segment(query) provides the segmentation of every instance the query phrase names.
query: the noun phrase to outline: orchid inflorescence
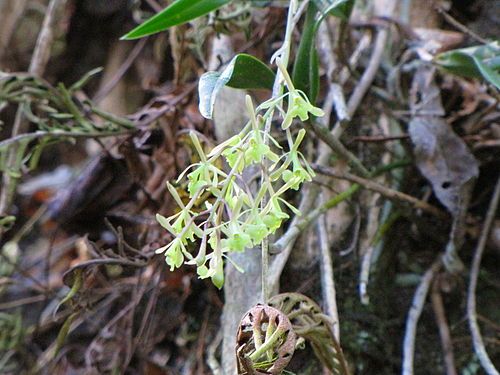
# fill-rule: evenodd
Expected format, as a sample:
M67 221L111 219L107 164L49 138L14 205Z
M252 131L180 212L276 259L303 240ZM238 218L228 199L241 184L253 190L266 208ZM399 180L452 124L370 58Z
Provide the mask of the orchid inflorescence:
M200 161L188 167L178 178L178 183L187 176L190 201L185 205L175 188L168 182L168 188L180 209L177 213L167 218L157 213L157 221L175 237L170 243L156 250L156 253L164 253L171 270L179 267L184 263L196 266L200 278L209 278L220 289L224 283L223 258L227 259L240 269L227 255L232 252L240 252L260 244L263 239L274 233L289 216L284 208L286 207L295 214L301 213L283 198L283 194L290 189L297 190L303 182L312 180L314 173L299 149L305 135L305 130L300 128L295 137L289 129L293 121L297 117L302 121L308 120L309 115L322 116L323 112L320 108L314 107L302 91L295 89L286 70L281 69L289 92L276 98L272 98L255 108L250 97L246 96L246 104L250 120L240 133L221 143L206 154L195 133L191 131L190 136ZM266 120L273 114L275 109L281 112L283 120L281 126L286 134L289 149L286 153L276 140L264 130ZM260 165L264 171L260 187L253 195L242 176L245 170L254 165ZM194 243L200 241L198 254L194 257L187 249L189 243ZM219 158L224 158L230 169L228 174L219 168ZM202 212L193 208L203 195L205 208ZM286 112L281 106L281 101L288 96L288 104ZM205 199L207 194L214 199Z

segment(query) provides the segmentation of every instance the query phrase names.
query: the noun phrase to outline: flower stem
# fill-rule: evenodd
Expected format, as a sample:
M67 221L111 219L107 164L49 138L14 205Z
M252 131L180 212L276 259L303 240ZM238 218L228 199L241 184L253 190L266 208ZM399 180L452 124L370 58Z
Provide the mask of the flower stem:
M293 29L295 25L294 19L298 6L298 0L290 0L284 41L280 51L279 61L283 69L287 68L290 52L291 42ZM269 267L269 240L267 236L261 241L262 265L262 272L261 276L262 288L262 299L265 304L270 296L268 279ZM283 88L283 79L281 70L278 69L273 87L272 97L275 98L282 96ZM267 136L270 132L274 110L274 108L268 118L267 116L264 131L264 143L267 143ZM261 180L265 182L268 172L268 164L265 160L262 165ZM266 193L261 202L261 206L264 210L267 204L268 198Z

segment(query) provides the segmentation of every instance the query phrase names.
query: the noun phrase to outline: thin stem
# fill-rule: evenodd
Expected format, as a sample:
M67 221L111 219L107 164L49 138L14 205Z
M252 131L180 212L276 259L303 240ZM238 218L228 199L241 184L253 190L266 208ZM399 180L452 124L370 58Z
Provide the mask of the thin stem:
M467 316L471 332L474 349L484 370L490 375L498 375L499 373L493 364L486 351L477 321L476 304L476 291L479 272L482 256L495 215L500 198L500 177L499 177L491 200L481 234L475 251L470 273L470 280L467 299Z
M249 356L250 360L254 362L260 358L265 352L269 350L284 333L285 332L281 329L277 329L257 350Z
M439 284L436 279L433 285L431 296L431 299L435 315L439 330L444 357L444 360L446 368L446 375L457 375L453 351L453 345L449 326L446 317L445 309L440 290Z
M320 264L322 292L328 315L333 321L333 325L332 329L336 340L340 342L339 316L337 307L335 281L334 280L333 263L330 251L325 217L319 219L317 225L318 239L321 258Z
M291 244L292 244L299 235L304 230L320 215L339 204L353 195L361 188L361 184L354 183L350 188L332 198L317 208L310 211L308 215L299 218L294 222L290 226L282 237L274 243L273 250L274 253L280 253ZM400 162L398 161L377 169L369 175L372 176L377 176L392 169L401 167L406 165L405 161ZM300 211L304 212L301 204Z
M290 53L292 34L295 24L295 17L298 5L298 0L290 0L284 41L280 51L279 60L282 67L286 70L288 63ZM269 299L270 295L268 279L269 269L269 240L267 236L261 241L262 271L261 275L262 281L262 299L264 303ZM272 98L281 97L284 89L283 74L279 68L278 70L273 87ZM267 136L270 132L275 107L273 106L270 114L265 123L264 132L264 143L267 144L268 140ZM261 176L262 181L267 180L268 170L268 164L266 160L262 165ZM267 193L265 194L261 202L262 210L266 207L268 199ZM276 106L281 106L282 97L278 102Z
M326 126L322 125L315 121L311 121L309 125L315 134L323 141L341 158L349 163L353 170L354 170L359 174L364 177L366 177L370 174L368 170L356 156L347 149L345 147L339 139L332 134Z
M54 28L58 20L57 13L66 5L66 0L51 0L48 7L41 30L38 36L34 52L32 56L29 68L29 73L36 76L41 76L45 69L50 53L50 48L53 42ZM3 175L3 188L0 194L0 214L7 214L10 208L14 195L17 184L19 179L7 171ZM22 105L20 105L17 110L12 131L12 138L20 134L27 132L29 123L24 120ZM15 161L18 155L18 151L17 147L13 147L9 152L7 161L9 166L15 165Z
M111 131L103 131L83 132L61 131L60 130L54 131L38 131L30 133L23 133L0 142L0 149L25 141L29 141L42 138L50 137L73 138L101 138L115 136L125 135L130 134L136 131L135 129L125 129L127 130Z
M406 323L403 347L403 354L402 375L413 375L414 371L414 362L415 342L418 322L422 312L430 286L435 276L441 267L442 263L441 256L438 256L437 260L432 265L424 274L420 283L415 292Z
M347 172L336 172L333 168L316 165L318 166L314 166L314 170L319 173L337 178L344 179L358 184L363 186L363 188L374 191L389 199L408 203L417 209L421 209L438 217L444 219L448 219L448 214L436 207L426 202L412 196L390 188L372 180L360 177Z

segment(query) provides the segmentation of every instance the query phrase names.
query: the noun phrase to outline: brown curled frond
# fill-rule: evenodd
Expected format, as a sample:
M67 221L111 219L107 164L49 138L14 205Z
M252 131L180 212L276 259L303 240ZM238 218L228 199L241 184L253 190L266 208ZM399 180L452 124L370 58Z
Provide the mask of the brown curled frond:
M287 315L296 334L309 341L316 355L323 365L327 367L334 375L351 375L342 350L333 332L331 319L323 313L320 307L311 299L299 293L283 293L270 298L269 305L281 311Z
M277 375L281 374L291 360L295 349L296 335L288 318L284 313L273 307L265 305L259 304L248 311L241 320L238 331L236 353L238 365L238 375Z

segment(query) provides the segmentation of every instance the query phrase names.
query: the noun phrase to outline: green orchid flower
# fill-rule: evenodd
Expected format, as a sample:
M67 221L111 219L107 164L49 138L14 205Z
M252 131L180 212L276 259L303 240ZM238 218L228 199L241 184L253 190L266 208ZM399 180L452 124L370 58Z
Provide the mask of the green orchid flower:
M170 271L172 271L176 268L180 267L184 261L184 255L188 253L181 238L174 238L169 244L156 250L155 253L158 254L165 252L165 258L166 262L170 267Z
M321 109L312 105L305 94L302 91L294 89L289 92L289 106L282 124L282 129L288 129L290 126L294 118L298 117L301 121L305 121L309 119L309 114L314 115L312 116L320 117L324 115L324 111Z
M254 245L259 244L263 239L269 235L269 231L267 226L257 212L253 212L255 213L250 217L250 222L244 225L244 230L250 237Z
M307 169L303 167L300 161L297 153L293 152L292 151L291 156L292 170L287 170L282 173L282 178L285 183L291 182L290 188L294 190L298 190L300 186L303 182L308 182L312 181L313 175Z

